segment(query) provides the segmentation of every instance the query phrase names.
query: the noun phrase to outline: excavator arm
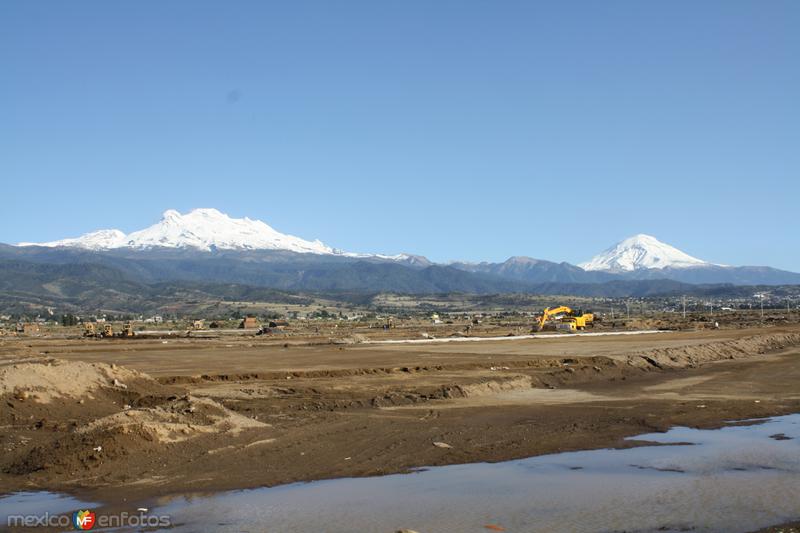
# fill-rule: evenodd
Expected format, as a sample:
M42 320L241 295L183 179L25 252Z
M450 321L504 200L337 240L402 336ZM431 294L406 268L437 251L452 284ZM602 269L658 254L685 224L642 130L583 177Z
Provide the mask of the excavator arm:
M538 330L541 331L544 327L545 323L554 316L561 314L572 314L573 312L571 308L566 306L559 306L552 308L545 308L542 313L539 319L538 324Z

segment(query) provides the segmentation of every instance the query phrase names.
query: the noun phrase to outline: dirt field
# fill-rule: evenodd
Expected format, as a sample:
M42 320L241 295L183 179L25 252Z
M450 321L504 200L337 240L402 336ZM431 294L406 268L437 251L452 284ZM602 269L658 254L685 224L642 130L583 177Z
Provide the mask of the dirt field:
M400 472L419 466L509 459L568 450L634 445L623 437L680 425L712 427L726 420L800 412L800 327L781 327L665 332L638 335L557 337L430 344L310 344L247 336L228 339L108 340L6 338L0 341L0 447L0 492L43 489L66 491L102 501L134 500L172 493L254 487L303 480Z

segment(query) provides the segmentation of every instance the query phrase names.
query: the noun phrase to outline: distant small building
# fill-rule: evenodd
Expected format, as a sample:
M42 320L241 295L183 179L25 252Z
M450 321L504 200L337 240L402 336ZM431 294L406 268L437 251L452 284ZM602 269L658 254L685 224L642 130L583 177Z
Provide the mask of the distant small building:
M17 327L18 332L28 335L32 335L39 334L40 331L39 324L35 323L24 323Z
M193 329L198 330L200 330L204 328L204 321L202 320L194 320L193 323Z
M259 325L256 317L246 317L241 321L239 328L242 329L258 329Z

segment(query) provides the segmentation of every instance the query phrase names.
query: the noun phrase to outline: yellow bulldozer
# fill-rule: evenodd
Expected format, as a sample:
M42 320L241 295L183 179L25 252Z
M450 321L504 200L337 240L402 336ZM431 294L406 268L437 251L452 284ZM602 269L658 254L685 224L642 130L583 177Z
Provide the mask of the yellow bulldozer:
M84 324L84 336L89 337L115 338L120 337L134 337L135 335L131 322L125 322L122 327L121 331L119 333L115 333L111 324L104 324L101 332L98 333L95 324L89 323Z
M593 327L594 323L594 316L592 312L574 311L569 306L560 306L551 308L545 308L537 320L535 331L543 331L549 323L554 323L557 319L554 329L565 329L569 331L582 331L589 327Z
M135 334L131 322L125 322L122 327L121 334L120 332L120 337L133 337Z

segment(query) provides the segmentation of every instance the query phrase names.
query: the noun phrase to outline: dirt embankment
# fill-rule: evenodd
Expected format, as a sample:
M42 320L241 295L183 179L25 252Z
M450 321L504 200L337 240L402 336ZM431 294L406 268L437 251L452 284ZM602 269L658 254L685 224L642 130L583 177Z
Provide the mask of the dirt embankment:
M736 339L654 349L642 348L617 355L569 357L511 355L464 362L456 354L448 364L227 374L153 379L147 374L115 365L29 356L8 358L0 364L0 447L0 491L43 489L104 492L99 497L149 495L192 490L239 488L342 476L385 474L418 466L477 461L496 461L558 451L630 444L621 438L678 424L713 425L725 420L800 411L800 394L796 387L800 366L792 354L766 358L757 356L800 346L800 332L784 331L745 336ZM446 442L451 448L433 447L432 442Z
M259 402L255 410L271 408L313 411L333 411L362 408L417 405L436 400L468 398L530 388L552 389L601 382L635 379L647 373L695 368L706 363L750 357L800 345L800 333L779 333L754 335L728 341L719 341L671 348L653 349L637 354L588 357L545 357L505 359L498 363L493 361L394 367L365 367L344 369L224 374L159 378L160 383L219 391L213 395L223 401L230 398L230 386L237 387L236 402L227 404L235 409L248 405L248 401L263 396L270 397L270 408ZM353 383L352 387L340 387L340 382ZM238 387L246 382L255 385Z
M627 362L633 366L650 365L660 369L665 368L678 368L695 367L701 364L722 360L745 358L776 351L789 347L800 345L800 333L775 333L777 334L758 335L730 341L720 342L715 342L699 345L675 348L653 349L644 354L628 357Z
M102 388L120 391L127 389L127 383L152 381L149 377L141 373L113 365L98 363L68 362L51 359L27 358L11 362L0 368L0 396L11 396L20 401L29 399L34 402L49 403L55 399L90 397L93 392Z
M7 462L2 466L5 473L22 476L48 471L57 476L69 475L92 470L98 466L126 456L159 453L163 445L186 441L205 434L227 434L235 436L245 429L270 427L264 423L231 411L211 399L194 397L179 389L164 386L145 374L114 365L63 361L55 359L31 359L7 365L0 369L0 393L5 406L0 417L4 427L18 430L19 434L3 434Z

